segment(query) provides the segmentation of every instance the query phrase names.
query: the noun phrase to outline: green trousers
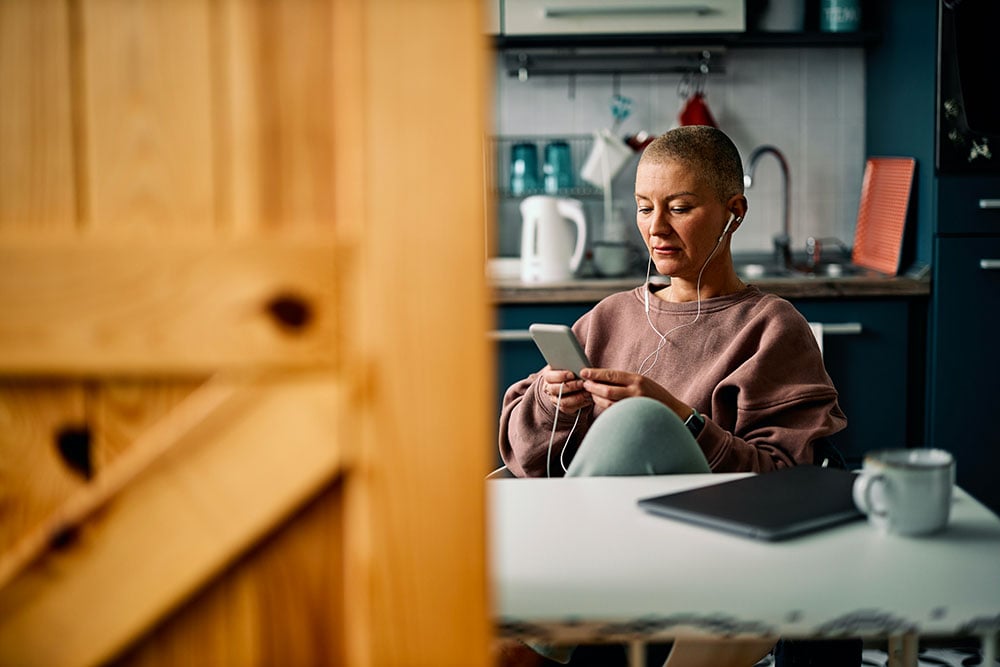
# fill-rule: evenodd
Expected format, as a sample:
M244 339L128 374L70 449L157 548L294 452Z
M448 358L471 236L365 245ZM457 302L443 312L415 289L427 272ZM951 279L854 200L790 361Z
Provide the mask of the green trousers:
M711 473L707 460L691 433L677 415L663 404L651 398L637 397L622 400L604 411L592 425L566 472L566 477L609 476L628 476L703 473ZM576 646L530 645L535 651L550 659L564 664L569 661Z

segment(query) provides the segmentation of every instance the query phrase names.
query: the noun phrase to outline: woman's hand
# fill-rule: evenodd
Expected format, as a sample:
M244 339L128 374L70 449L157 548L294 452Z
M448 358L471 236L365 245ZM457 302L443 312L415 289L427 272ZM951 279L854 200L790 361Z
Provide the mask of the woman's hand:
M571 414L593 403L590 394L584 390L584 382L576 377L571 371L561 370L556 370L546 367L542 374L542 391L554 406L558 406L560 411ZM560 384L562 386L560 399Z
M582 369L583 388L591 397L595 405L602 409L606 409L616 402L625 398L643 396L657 400L671 409L683 419L690 414L691 408L676 398L666 389L644 375L618 370L594 368Z

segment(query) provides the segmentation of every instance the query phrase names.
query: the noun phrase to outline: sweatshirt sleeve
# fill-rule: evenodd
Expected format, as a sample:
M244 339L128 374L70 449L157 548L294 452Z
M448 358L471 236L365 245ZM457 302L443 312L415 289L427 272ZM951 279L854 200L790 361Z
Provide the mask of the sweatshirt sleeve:
M805 320L789 306L781 317L767 319L758 327L750 326L734 344L744 349L734 351L733 357L745 359L712 392L710 416L698 440L714 472L750 471L761 472L813 461L813 444L843 429L847 420L839 406L837 393L825 369L821 353ZM719 427L720 423L733 426L729 430Z
M551 424L556 418L556 409L548 399L541 395L541 373L535 373L509 387L504 395L503 407L500 413L500 455L508 469L517 477L547 477L550 471L552 477L563 477L563 471L560 457L565 446L567 452L562 459L568 464L587 431L590 423L592 408L585 408L578 421L575 413L560 412L554 432Z

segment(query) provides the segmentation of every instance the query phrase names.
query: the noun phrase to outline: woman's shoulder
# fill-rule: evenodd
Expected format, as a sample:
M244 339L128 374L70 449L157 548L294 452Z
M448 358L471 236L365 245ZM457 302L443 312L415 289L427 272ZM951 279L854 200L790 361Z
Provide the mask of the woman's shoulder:
M761 291L757 287L752 287L753 293L746 301L747 308L760 316L782 320L790 319L795 320L804 319L801 314L791 302L778 295Z
M643 300L643 292L648 288L643 284L630 289L614 293L603 298L593 307L592 311L603 312L613 312L632 307L637 303L641 304Z

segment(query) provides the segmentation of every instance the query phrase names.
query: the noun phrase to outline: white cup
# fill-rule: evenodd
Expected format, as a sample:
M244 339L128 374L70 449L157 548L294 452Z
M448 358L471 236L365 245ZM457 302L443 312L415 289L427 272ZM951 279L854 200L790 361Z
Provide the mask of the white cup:
M853 499L858 509L867 515L870 523L882 531L903 535L922 535L942 530L947 525L950 513L955 475L955 463L951 454L945 450L916 448L874 451L865 455L863 467L853 485Z

